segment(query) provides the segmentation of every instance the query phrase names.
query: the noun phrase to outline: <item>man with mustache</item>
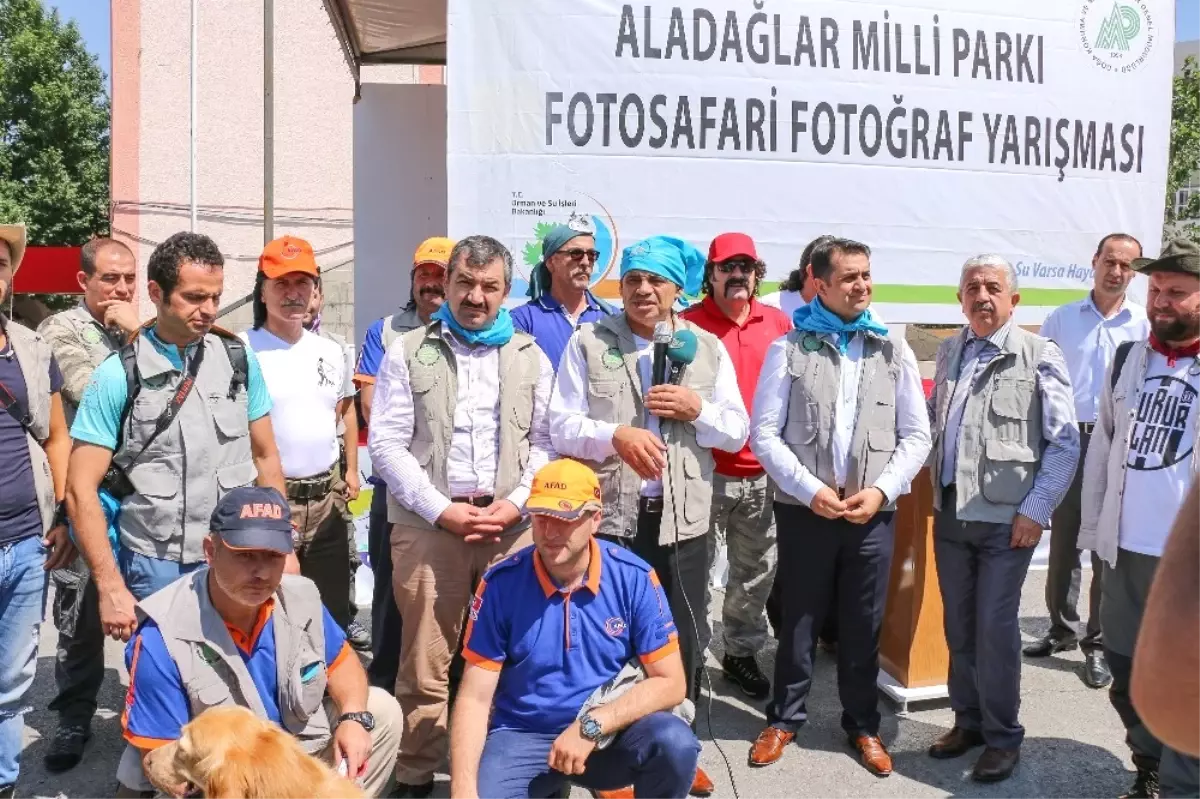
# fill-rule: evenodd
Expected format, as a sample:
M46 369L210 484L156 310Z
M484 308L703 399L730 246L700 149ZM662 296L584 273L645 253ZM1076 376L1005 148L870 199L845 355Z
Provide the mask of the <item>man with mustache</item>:
M992 782L1008 779L1017 763L1025 731L1019 722L1021 651L1018 613L1022 586L1037 543L1074 477L1079 451L1079 436L1068 370L1059 345L1016 326L1011 315L1020 298L1015 269L1000 255L980 255L964 262L958 295L969 324L961 333L944 341L937 352L934 391L929 404L933 429L934 543L937 572L945 611L944 628L950 653L949 694L955 714L955 726L929 748L931 758L955 758L982 744L987 746L972 770L975 781Z
M714 549L724 540L728 550L729 574L722 611L724 650L722 665L726 677L753 699L766 698L771 684L758 666L754 655L765 647L767 628L764 607L775 576L776 556L774 514L771 505L773 486L748 444L735 454L714 450L713 504L711 510L709 544ZM769 344L792 329L791 321L778 309L763 305L756 297L767 267L758 257L753 239L742 233L723 233L712 240L709 250L703 286L706 299L682 313L682 317L720 339L731 359L744 406L749 410Z
M1112 681L1105 662L1100 623L1102 571L1100 558L1093 551L1089 609L1086 631L1081 630L1076 606L1081 584L1080 552L1076 542L1080 525L1083 469L1103 383L1117 347L1124 342L1144 340L1149 330L1145 309L1128 298L1125 292L1134 275L1130 264L1142 254L1140 242L1125 233L1113 233L1102 238L1091 263L1094 271L1093 288L1086 298L1061 307L1049 314L1039 333L1061 346L1069 368L1080 432L1081 459L1069 491L1053 516L1046 590L1046 599L1051 626L1044 638L1024 648L1026 657L1044 657L1081 646L1085 654L1084 681L1091 688L1103 688Z
M336 428L347 406L353 403L354 388L341 346L305 329L303 325L320 272L311 245L299 237L285 236L269 243L261 253L253 296L253 327L241 336L257 355L272 401L273 426L293 521L299 534L296 549L301 574L315 582L325 606L344 631L354 618L346 556L351 533L346 511L348 487L339 470L340 441Z
M43 321L37 331L48 341L63 374L63 408L68 425L72 422L79 403L95 369L114 351L120 348L141 326L135 303L136 259L125 243L109 238L95 238L81 247L78 281L84 297L76 307L54 314ZM78 765L91 734L91 722L97 708L97 697L104 678L104 634L100 624L96 589L82 557L78 557L69 565L50 574L55 587L54 619L59 638L54 677L59 691L48 707L59 714L59 723L44 761L48 771L56 774Z
M1137 774L1128 797L1195 796L1200 789L1200 761L1164 746L1144 725L1130 697L1131 673L1150 586L1163 558L1167 536L1197 474L1200 461L1200 426L1197 422L1197 399L1200 392L1200 247L1191 240L1179 239L1169 242L1157 259L1138 258L1132 268L1149 276L1148 309L1150 332L1147 340L1121 344L1100 390L1097 421L1083 469L1082 514L1078 545L1092 550L1105 562L1100 617L1105 654L1111 672L1110 701L1123 722Z
M706 258L690 244L673 237L655 236L625 248L621 263L621 294L625 312L583 326L570 338L557 376L550 414L553 442L558 452L585 461L600 477L604 506L598 536L631 549L657 571L678 629L689 699L697 700L703 673L703 652L709 633L706 609L709 563L708 533L713 491L714 448L733 453L743 449L749 425L730 355L719 339L671 310L681 294L696 295L701 289ZM652 367L655 327L664 322L674 333L694 335L695 355L674 384L654 385ZM707 796L714 785L703 769L697 769L692 795Z
M393 342L409 331L427 324L444 302L446 269L455 242L445 237L431 237L422 242L414 253L409 303L399 312L375 321L366 332L355 371L355 381L360 389L360 407L364 422L370 424L375 392L375 381L387 350ZM393 591L386 489L382 479L374 473L369 479L373 489L369 514L368 555L374 577L372 601L371 660L367 671L372 684L392 691L396 683L402 629Z
M556 225L544 237L542 243L542 261L534 267L530 281L529 302L513 311L513 322L516 329L533 336L556 370L569 338L581 324L596 321L614 312L611 306L595 297L589 289L592 273L599 255L590 222L584 218L573 216L569 223Z
M554 457L546 414L554 373L549 361L530 336L515 331L504 303L511 288L513 265L510 253L499 241L487 236L470 236L456 244L449 257L445 301L429 323L406 334L388 349L377 380L378 398L368 442L372 463L387 486L394 590L403 625L396 693L405 717L397 768L398 795L422 797L432 792L434 771L444 767L448 751L447 716L450 665L471 596L481 576L491 566L530 543L529 520L522 512L536 471Z
M879 777L891 774L892 760L879 736L881 719L878 707L879 640L891 567L896 503L923 465L932 444L916 358L904 340L891 335L869 310L872 294L869 247L853 240L835 239L814 249L811 272L819 294L792 317L796 330L770 344L755 394L750 445L773 481L782 589L782 630L775 663L774 698L767 708L768 725L753 744L748 760L753 767L775 764L806 720L816 638L827 615L839 617L838 681L843 730L866 768Z

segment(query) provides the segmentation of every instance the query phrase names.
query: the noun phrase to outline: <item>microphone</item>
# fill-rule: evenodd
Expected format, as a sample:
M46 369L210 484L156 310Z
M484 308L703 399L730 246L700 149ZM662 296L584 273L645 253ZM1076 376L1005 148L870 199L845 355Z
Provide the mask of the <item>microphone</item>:
M670 322L662 321L655 325L653 336L653 353L651 386L666 384L668 375L667 368L668 349L672 341L672 334Z
M696 335L691 330L681 329L674 334L667 350L667 357L670 362L669 383L673 385L680 385L685 367L693 362L697 354L698 342Z

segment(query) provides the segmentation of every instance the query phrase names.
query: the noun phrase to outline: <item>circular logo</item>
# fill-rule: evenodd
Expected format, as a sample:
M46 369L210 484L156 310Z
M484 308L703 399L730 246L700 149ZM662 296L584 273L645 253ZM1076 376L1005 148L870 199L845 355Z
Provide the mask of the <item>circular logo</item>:
M566 500L561 500L557 503L560 509L566 511L570 511L574 509L572 503Z
M802 338L801 344L803 349L807 352L817 352L821 347L821 341L816 335L809 333Z
M98 344L101 340L101 334L95 327L85 327L82 333L82 337L85 343L90 344Z
M604 366L610 370L614 370L619 368L623 365L624 361L623 357L619 349L615 348L610 348L603 354L601 359Z
M590 195L580 192L571 192L565 197L523 197L513 203L532 207L530 212L539 218L532 228L533 240L526 240L517 263L517 270L525 280L529 279L532 268L542 260L542 240L556 223L562 223L583 235L593 235L598 254L588 286L594 286L609 276L619 261L620 247L615 220L602 203Z
M1131 425L1127 468L1137 471L1151 471L1171 467L1191 457L1194 437L1188 435L1189 420L1195 412L1198 391L1190 384L1174 376L1160 375L1146 379L1139 394Z
M1143 65L1157 37L1157 32L1147 0L1086 0L1079 13L1079 34L1082 47L1096 65L1110 72L1125 73L1136 70Z
M437 363L441 356L440 352L436 346L432 344L426 343L419 348L416 354L417 361L423 365L427 366L431 366Z

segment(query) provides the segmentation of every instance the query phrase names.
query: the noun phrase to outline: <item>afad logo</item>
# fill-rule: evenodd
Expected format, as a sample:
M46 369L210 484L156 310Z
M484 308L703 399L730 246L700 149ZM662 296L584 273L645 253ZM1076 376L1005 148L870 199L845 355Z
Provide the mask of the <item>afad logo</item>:
M1079 28L1080 40L1083 48L1097 65L1108 71L1126 73L1139 69L1144 63L1154 44L1157 32L1147 0L1134 0L1128 3L1117 0L1088 0L1080 11Z
M533 231L533 240L527 242L522 252L523 276L527 281L533 269L541 260L543 239L556 224L565 224L580 231L581 235L590 234L594 236L599 255L595 264L589 286L597 296L608 299L619 297L619 284L615 278L609 279L617 264L620 251L618 231L613 217L599 201L587 194L580 193L568 217L560 222L539 221ZM528 285L523 286L513 285L512 296L523 296Z

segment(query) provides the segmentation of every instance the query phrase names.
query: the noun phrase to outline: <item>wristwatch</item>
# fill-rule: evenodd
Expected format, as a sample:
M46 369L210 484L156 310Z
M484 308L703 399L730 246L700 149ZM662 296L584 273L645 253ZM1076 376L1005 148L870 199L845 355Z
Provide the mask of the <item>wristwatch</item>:
M366 711L354 712L342 714L337 720L337 726L346 721L354 721L361 725L367 732L372 732L376 724L373 714Z
M600 723L591 715L589 711L585 711L579 718L580 724L580 733L582 737L594 743L602 737L603 733Z
M53 527L63 526L69 523L68 515L65 500L57 502L55 509L55 512L52 523Z

